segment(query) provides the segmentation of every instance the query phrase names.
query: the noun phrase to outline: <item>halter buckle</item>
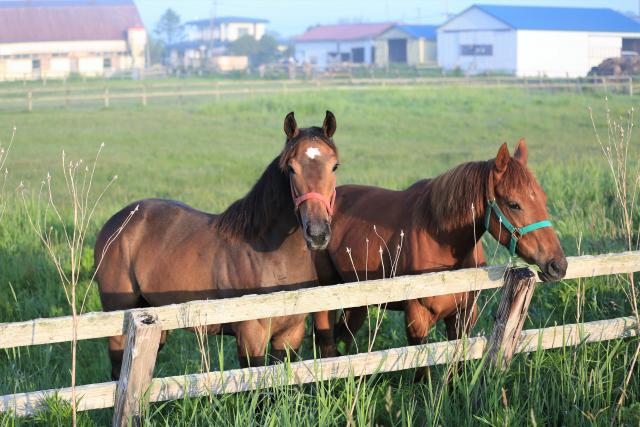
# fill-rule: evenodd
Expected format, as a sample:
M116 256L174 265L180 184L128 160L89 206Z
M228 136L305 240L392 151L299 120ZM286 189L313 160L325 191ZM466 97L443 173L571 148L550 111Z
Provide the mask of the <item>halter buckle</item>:
M513 238L518 239L522 237L522 235L519 230L518 228L514 228L514 229L511 234Z

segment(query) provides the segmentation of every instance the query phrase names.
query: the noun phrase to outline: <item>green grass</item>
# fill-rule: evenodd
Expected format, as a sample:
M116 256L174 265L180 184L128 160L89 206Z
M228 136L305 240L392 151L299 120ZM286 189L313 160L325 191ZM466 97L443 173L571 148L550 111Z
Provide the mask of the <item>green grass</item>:
M101 200L90 228L80 288L82 294L92 270L91 250L97 231L112 214L134 200L150 197L175 198L207 212L219 212L246 192L272 158L276 156L284 143L283 120L288 111L295 111L299 126L320 125L328 108L338 117L335 139L342 156L338 184L355 183L402 189L419 179L435 176L462 162L494 157L501 143L508 140L511 150L522 136L529 145L529 163L549 197L549 212L566 254L577 255L576 238L582 232L582 253L595 254L625 250L614 202L612 181L589 119L588 107L592 106L599 125L606 122L603 94L532 93L531 97L516 89L493 90L447 87L346 92L329 91L259 97L180 107L133 107L92 110L11 112L0 115L0 144L5 147L14 125L19 129L10 155L8 188L13 189L22 181L32 210L42 181L50 171L56 199L61 203L66 196L60 156L64 148L68 160L92 162L101 142L106 142L98 163L93 198L117 173L118 179ZM435 367L430 384L412 384L413 371L368 376L359 392L353 416L355 425L503 425L505 418L513 425L570 425L607 425L637 342L633 338L516 356L509 371L489 379L480 409L472 409L471 398L480 385L473 378L479 362L466 363L464 372L445 388L441 400L436 401L446 367ZM308 385L280 387L263 403L264 393L242 393L202 398L150 405L149 425L345 425L354 398L357 378ZM70 314L55 268L27 222L23 207L14 199L0 224L0 323ZM69 386L70 343L8 349L0 353L0 395ZM575 322L577 280L570 280L537 286L525 329ZM587 296L582 310L587 321L630 315L629 305L614 276L583 280ZM155 377L199 372L200 360L195 334L174 330L157 360ZM105 339L80 341L78 355L78 384L109 381L110 370ZM374 349L406 346L402 313L387 313ZM53 410L29 421L0 414L0 425L69 425L69 408L52 400ZM640 382L633 375L619 422L629 425L640 424ZM238 367L234 339L211 337L212 369L219 369L218 353L223 355L225 369ZM484 294L480 303L486 307L472 335L486 334L491 327L499 295ZM81 425L108 425L112 410L83 412ZM628 96L608 96L613 116L624 115L632 105ZM96 286L89 290L88 310L101 311ZM444 340L443 324L432 330L430 340ZM300 356L313 358L312 342L306 340ZM495 240L483 239L489 259L496 249ZM356 336L361 350L366 344L367 334L364 329ZM505 262L508 253L501 247L494 263ZM509 399L506 409L502 401L501 388ZM60 229L53 234L60 243Z

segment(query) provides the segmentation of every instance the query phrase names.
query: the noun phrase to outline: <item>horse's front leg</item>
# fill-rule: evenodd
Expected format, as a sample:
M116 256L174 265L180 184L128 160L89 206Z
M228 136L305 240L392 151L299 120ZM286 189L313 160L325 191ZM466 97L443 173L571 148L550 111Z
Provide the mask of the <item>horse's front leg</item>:
M286 324L283 328L279 328L281 331L274 333L271 339L270 362L272 364L279 362L284 362L288 351L290 359L290 363L294 361L300 347L304 338L305 328L305 319L306 315L297 315L285 320Z
M262 324L259 320L252 320L235 323L231 325L237 341L238 357L241 368L265 366L265 354L267 342L269 338L268 333L268 329L264 328Z

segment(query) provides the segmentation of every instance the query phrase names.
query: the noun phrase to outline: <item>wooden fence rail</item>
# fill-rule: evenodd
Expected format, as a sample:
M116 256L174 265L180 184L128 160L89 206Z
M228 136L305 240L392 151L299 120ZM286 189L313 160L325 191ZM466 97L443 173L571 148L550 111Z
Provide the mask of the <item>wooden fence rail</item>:
M475 290L502 287L506 266L444 272L291 291L213 301L199 301L155 308L151 315L143 309L104 313L90 313L79 317L78 340L127 334L127 350L132 361L127 376L140 379L128 384L134 388L118 387L118 381L77 387L76 394L80 399L79 410L112 407L120 401L113 425L126 425L131 415L139 417L134 410L140 408L143 391L149 383L155 357L149 349L156 348L161 330L239 321L374 304ZM485 337L468 339L463 346L464 352L455 356L456 342L443 342L326 359L296 362L286 366L281 365L251 368L204 374L154 379L149 389L150 402L177 399L185 395L194 396L242 391L285 384L306 383L353 375L365 375L446 363L454 358L481 359L487 341ZM634 318L628 317L588 323L525 331L515 341L514 352L528 352L540 348L555 348L573 344L635 336L638 328ZM0 324L0 348L68 341L72 338L72 319L67 317ZM566 279L640 271L640 251L594 256L569 257ZM0 396L0 411L12 411L18 415L35 415L43 398L57 393L61 399L71 399L71 388ZM533 273L522 269L521 273L533 280Z
M614 90L631 94L638 91L631 77L622 77L593 77L573 79L553 79L506 77L468 78L424 78L420 77L404 78L357 78L326 80L298 80L218 81L208 82L140 84L96 86L72 86L8 89L0 90L0 103L26 103L29 110L32 110L34 102L46 102L65 101L67 109L70 109L71 101L104 100L104 106L110 106L109 101L115 99L140 99L142 105L147 105L147 97L177 97L181 102L184 96L215 96L216 101L223 95L233 95L244 94L248 95L314 91L318 91L329 88L333 90L348 90L381 89L392 85L409 89L419 86L441 87L451 85L457 85L492 88L521 87L529 94L531 90L549 90L564 89L573 91L577 89L581 94L583 87L607 91ZM65 95L36 96L41 93L53 93L63 91ZM177 88L179 90L157 91L152 89ZM71 92L94 92L89 94L75 94ZM10 96L17 93L24 96ZM193 87L199 90L188 90Z
M191 302L154 308L164 330L200 326L202 319L206 319L206 324L217 324L354 307L461 292L501 287L506 265L498 266L432 273L356 283L310 288L294 291L272 293L264 295L249 295L238 298ZM72 341L72 316L53 318L43 318L21 322L0 324L0 348L7 348ZM625 273L640 271L640 251L591 256L569 257L566 279ZM144 309L88 313L78 317L78 340L107 337L126 333L130 316Z
M181 399L186 395L190 397L223 394L282 385L303 384L356 375L369 375L378 372L389 372L447 363L454 359L458 341L447 341L417 346L412 346L326 359L295 362L290 364L231 370L206 374L193 374L153 379L149 393L149 401L154 402ZM517 353L533 352L539 349L548 349L600 341L637 336L638 326L632 316L615 319L577 324L563 325L537 330L526 330L521 333L516 349ZM15 394L0 397L0 411L11 411L20 416L34 415L41 406L43 398L57 393L60 399L71 401L71 388ZM113 407L118 382L112 381L76 387L76 393L81 399L78 405L80 411ZM462 346L464 350L463 359L469 360L481 358L486 342L486 337L469 338Z

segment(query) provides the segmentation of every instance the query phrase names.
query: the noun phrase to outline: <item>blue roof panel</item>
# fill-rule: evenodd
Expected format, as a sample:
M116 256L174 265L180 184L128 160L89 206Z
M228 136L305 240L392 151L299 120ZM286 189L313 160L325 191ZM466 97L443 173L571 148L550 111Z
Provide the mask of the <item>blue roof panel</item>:
M435 30L440 26L432 25L401 25L399 24L394 26L400 29L417 38L436 39L437 35Z
M580 8L558 7L514 6L490 5L473 5L477 8L489 14L516 29L571 31L616 32L640 32L640 23L620 13L608 8Z

